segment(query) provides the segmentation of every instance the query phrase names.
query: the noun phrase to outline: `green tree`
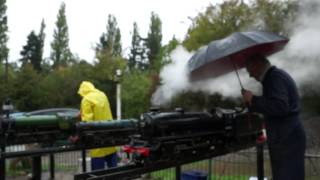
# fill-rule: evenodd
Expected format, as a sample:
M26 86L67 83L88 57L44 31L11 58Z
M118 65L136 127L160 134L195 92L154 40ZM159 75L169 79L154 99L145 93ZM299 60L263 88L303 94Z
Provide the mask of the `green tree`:
M320 84L315 80L310 80L306 82L305 82L302 84L300 89L302 94L303 95L301 99L302 103L303 112L306 112L311 115L315 115L320 113L320 91L319 93Z
M32 32L28 35L27 42L27 43L24 47L23 45L23 49L20 53L22 56L23 57L19 60L23 63L21 64L24 65L28 63L31 63L34 69L38 72L42 71L41 70L42 52L43 48L42 45L43 45L39 37L39 36L36 35L34 31L30 31Z
M178 47L177 46L181 44L175 37L174 35L173 37L168 43L168 44L162 47L162 55L163 53L162 57L163 61L162 59L162 65L166 64L171 62L172 60L170 56L173 50L174 50Z
M223 38L232 33L238 31L245 29L253 22L252 14L249 5L239 0L229 0L231 1L226 1L219 5L215 6L211 5L207 7L206 11L197 15L192 21L193 21L191 26L188 30L188 32L183 44L188 50L196 50L202 46L207 44L212 41Z
M75 62L72 66L66 67L62 67L54 71L52 71L43 77L39 83L39 95L37 96L43 97L39 101L41 108L62 107L79 107L80 99L79 94L77 94L80 83L84 80L88 80L94 82L95 82L94 77L93 79L95 73L93 69L93 65L90 64L82 60L83 61Z
M40 95L39 90L39 83L41 80L41 76L35 71L30 63L28 63L19 70L21 71L16 72L16 76L13 83L13 91L11 94L12 99L13 97L13 101L17 108L18 109L22 111L28 111L38 109L41 107L39 100L45 98L38 95Z
M124 118L139 118L140 116L143 112L147 112L150 106L150 99L151 95L150 92L151 84L151 80L148 72L134 70L129 73L124 74L124 76L122 80L122 94L123 110Z
M97 60L94 65L94 72L100 72L95 74L93 78L96 82L96 84L103 83L115 80L115 74L117 69L123 70L126 68L127 62L121 55L121 39L120 30L117 26L117 22L115 17L112 15L108 15L108 23L106 28L107 30L105 34L104 32L100 38L100 41L96 48L96 58Z
M7 46L8 38L7 31L8 33L7 17L6 12L7 8L6 4L6 0L0 0L0 63L1 65L4 61L5 63L5 78L7 81L8 71L8 56L9 50Z
M43 53L45 34L44 32L45 26L44 20L42 20L39 33L38 35L33 31L28 35L27 39L27 43L24 47L23 45L23 49L20 53L22 56L23 57L19 60L23 62L21 63L24 65L27 63L31 63L34 69L38 72L40 72L42 69L41 65L42 63L43 57Z
M298 5L297 1L286 0L282 1L266 0L257 0L247 3L242 0L229 0L231 1L226 1L221 4L214 6L211 5L207 7L206 11L197 15L192 21L192 25L188 30L188 32L183 44L188 50L196 50L200 47L207 44L212 41L223 38L234 32L241 31L245 31L255 29L265 30L288 35L290 31L288 24L293 22L297 15Z
M145 45L147 48L147 54L150 65L150 68L153 70L159 71L160 67L159 66L161 59L159 56L161 50L162 44L161 45L162 37L162 23L159 17L156 13L152 12L151 15L151 21L149 27L149 31L146 39L145 40Z
M113 56L121 56L122 51L121 40L121 35L120 30L117 25L117 21L115 17L115 16L109 14L108 16L108 20L107 27L106 26L107 31L101 35L99 44L97 45L96 50L97 53L102 53L107 52L107 53L112 55Z
M114 80L116 71L118 69L124 71L127 65L127 61L121 57L119 56L114 56L107 50L105 50L96 55L97 61L94 66L94 71L96 72L100 72L95 74L94 79L95 79L101 82L109 80Z
M53 67L56 68L61 67L59 66L65 67L73 63L72 53L71 52L69 46L69 38L68 27L65 12L65 7L66 7L64 3L62 3L59 10L57 17L56 25L56 29L54 31L54 36L53 34L54 39L51 45L52 50L51 55L51 59L53 62Z
M253 16L258 20L262 21L262 23L258 24L259 28L265 30L269 31L288 35L289 34L291 29L287 28L289 27L288 25L294 21L297 15L298 9L298 2L294 0L277 1L271 0L255 0L252 7L253 12Z
M139 34L139 31L138 26L136 22L134 22L133 27L133 31L131 44L131 48L129 56L129 67L131 70L136 69L146 69L146 67L145 67L147 64L145 54L145 48L142 43L141 38Z
M44 45L45 39L45 35L46 37L44 30L45 32L45 27L46 27L44 19L43 19L40 26L40 30L38 36L39 41L40 45L40 51L39 56L42 61L43 59Z
M8 50L7 46L8 38L7 34L8 30L7 19L6 12L7 8L6 4L6 0L0 0L0 63L2 63L8 56Z
M6 74L7 74L5 80L4 78L0 78L0 103L1 103L6 99L9 97L12 99L12 95L15 89L12 84L13 84L14 81L17 74L16 72L18 69L18 67L16 63L9 63L8 66ZM5 69L1 68L2 66L2 64L0 64L0 74L3 75L5 71Z

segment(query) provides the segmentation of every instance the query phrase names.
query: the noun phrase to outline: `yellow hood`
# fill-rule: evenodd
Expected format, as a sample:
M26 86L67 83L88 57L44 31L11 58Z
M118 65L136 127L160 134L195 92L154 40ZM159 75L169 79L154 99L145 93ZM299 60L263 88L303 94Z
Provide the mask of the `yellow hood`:
M78 95L79 94L83 97L89 93L95 91L96 91L96 89L92 83L88 81L83 81L80 86L78 91Z

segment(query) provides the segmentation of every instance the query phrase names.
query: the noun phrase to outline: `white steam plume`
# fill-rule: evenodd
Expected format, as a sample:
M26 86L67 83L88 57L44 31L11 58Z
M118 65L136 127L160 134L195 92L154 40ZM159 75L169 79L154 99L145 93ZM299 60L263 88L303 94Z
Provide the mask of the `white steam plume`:
M272 62L278 66L288 71L295 79L299 85L307 81L315 81L320 75L318 67L320 66L320 20L320 2L317 0L305 0L301 5L300 11L298 15L298 18L293 27L293 34L290 38L290 40L284 51L282 51L279 55L272 58Z
M221 77L214 79L212 79L190 83L188 74L187 63L193 54L189 52L181 46L180 46L175 49L171 55L172 63L165 66L162 70L160 74L161 84L153 95L152 98L152 104L159 106L164 105L171 100L171 98L177 94L186 90L191 91L202 91L210 93L218 92L225 96L229 96L234 97L240 96L241 89L235 73L231 73ZM258 84L253 85L249 83L251 79L248 78L248 74L243 70L239 71L242 83L244 83L245 87L249 87L252 89L257 90L256 85Z
M186 63L187 65L187 61L192 55L192 53L187 52L181 45L174 50L171 54L172 63L166 65L160 73L161 83L162 84L156 91L153 95L152 98L152 104L155 105L160 105L164 104L170 100L173 96L189 87L189 83L188 79L187 68Z

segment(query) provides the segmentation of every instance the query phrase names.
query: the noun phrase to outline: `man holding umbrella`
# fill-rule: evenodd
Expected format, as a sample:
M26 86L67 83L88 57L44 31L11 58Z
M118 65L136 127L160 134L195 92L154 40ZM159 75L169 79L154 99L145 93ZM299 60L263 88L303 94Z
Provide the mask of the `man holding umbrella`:
M299 117L300 113L300 105L298 91L295 83L288 73L274 66L271 66L270 62L261 54L256 54L249 57L246 61L245 66L250 76L262 83L263 89L263 96L255 96L250 90L242 90L243 99L251 111L264 114L268 139L267 140L271 161L273 180L304 180L304 157L306 142L305 133Z
M265 124L268 138L267 141L270 153L273 180L304 180L304 155L306 143L305 133L300 120L300 105L298 91L295 83L288 73L271 65L266 57L281 50L289 42L288 38L271 32L261 31L252 31L248 32L236 32L224 38L210 42L206 47L202 48L191 57L188 63L190 82L218 77L231 72L236 72L242 91L243 98L250 111L264 114L265 118ZM250 76L262 83L263 89L263 96L254 96L251 91L245 90L241 82L237 69L246 68Z

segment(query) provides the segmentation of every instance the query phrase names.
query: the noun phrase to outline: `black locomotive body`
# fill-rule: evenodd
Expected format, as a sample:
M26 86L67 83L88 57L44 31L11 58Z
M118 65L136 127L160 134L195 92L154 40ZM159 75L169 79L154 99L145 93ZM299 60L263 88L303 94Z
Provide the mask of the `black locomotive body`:
M210 112L184 112L181 108L174 112L164 112L154 111L143 114L142 118L139 121L140 134L139 138L133 140L133 144L136 146L147 147L150 152L152 161L157 160L160 156L162 160L168 159L183 158L187 156L192 156L201 155L209 153L219 152L223 153L225 149L236 144L243 148L254 145L256 138L261 134L262 118L257 114L252 114L245 111L240 111L217 108Z

